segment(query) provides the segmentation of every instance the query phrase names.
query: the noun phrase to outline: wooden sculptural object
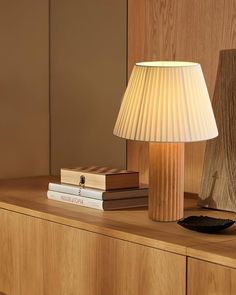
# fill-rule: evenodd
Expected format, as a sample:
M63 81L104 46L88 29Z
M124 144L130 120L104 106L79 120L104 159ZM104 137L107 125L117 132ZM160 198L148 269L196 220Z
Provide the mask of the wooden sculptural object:
M200 197L199 205L206 207L231 211L236 212L236 49L231 50L224 50L220 52L219 63L213 99L213 108L219 132L219 136L216 138L207 142L206 147L201 185L199 197Z

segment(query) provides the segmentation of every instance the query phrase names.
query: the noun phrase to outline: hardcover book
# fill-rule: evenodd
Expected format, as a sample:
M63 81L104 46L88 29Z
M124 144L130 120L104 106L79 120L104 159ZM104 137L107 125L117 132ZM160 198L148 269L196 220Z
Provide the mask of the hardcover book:
M128 208L143 207L148 205L148 198L146 197L133 198L129 199L107 200L101 200L77 196L59 192L52 191L48 191L47 194L48 199L74 204L78 205L92 208L106 211L111 210L125 209Z
M65 168L61 168L61 182L64 183L83 186L87 187L91 187L103 190L109 190L129 188L134 188L139 186L139 174L138 172L102 167L92 166L94 167L87 167Z
M79 186L60 183L49 183L48 190L53 191L65 193L79 196L84 197L92 198L100 200L124 199L129 198L147 197L148 195L148 188L139 188L123 189L106 191L98 189L84 187L84 188L79 187Z

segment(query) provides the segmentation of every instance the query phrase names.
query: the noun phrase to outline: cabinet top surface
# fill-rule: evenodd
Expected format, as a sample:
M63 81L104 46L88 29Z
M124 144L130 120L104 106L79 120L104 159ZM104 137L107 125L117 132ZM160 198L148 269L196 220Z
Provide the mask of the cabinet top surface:
M148 218L147 208L112 211L103 211L82 207L76 205L59 202L47 199L46 193L49 181L56 181L56 178L44 176L20 179L6 180L0 180L0 208L62 224L124 240L156 248L213 262L236 268L236 224L219 234L207 234L199 233L182 228L175 222L154 222ZM234 213L197 208L196 203L196 198L185 197L185 216L196 215L204 215L221 218L228 218L236 220L236 214Z

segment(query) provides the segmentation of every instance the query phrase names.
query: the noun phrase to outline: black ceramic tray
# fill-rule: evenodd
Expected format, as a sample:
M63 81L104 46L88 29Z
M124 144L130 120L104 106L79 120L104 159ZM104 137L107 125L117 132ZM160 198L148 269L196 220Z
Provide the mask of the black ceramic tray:
M177 223L185 228L196 231L206 233L216 233L229 227L235 223L235 221L228 219L224 219L208 217L209 216L190 216L186 218L178 221Z

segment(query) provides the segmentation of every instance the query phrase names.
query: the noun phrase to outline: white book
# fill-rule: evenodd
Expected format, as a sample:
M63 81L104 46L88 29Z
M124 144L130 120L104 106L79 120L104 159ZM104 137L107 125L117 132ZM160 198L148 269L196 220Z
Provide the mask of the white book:
M147 206L148 202L148 198L147 197L143 197L127 199L107 200L106 201L95 199L77 196L59 192L49 190L47 193L48 200L49 199L78 205L106 211L107 210L112 210L128 208L140 207Z
M148 195L148 188L123 189L107 191L96 189L85 187L86 188L81 188L78 186L65 184L63 183L49 183L48 189L51 191L66 193L83 197L91 198L101 200L121 199L130 198L147 197Z

